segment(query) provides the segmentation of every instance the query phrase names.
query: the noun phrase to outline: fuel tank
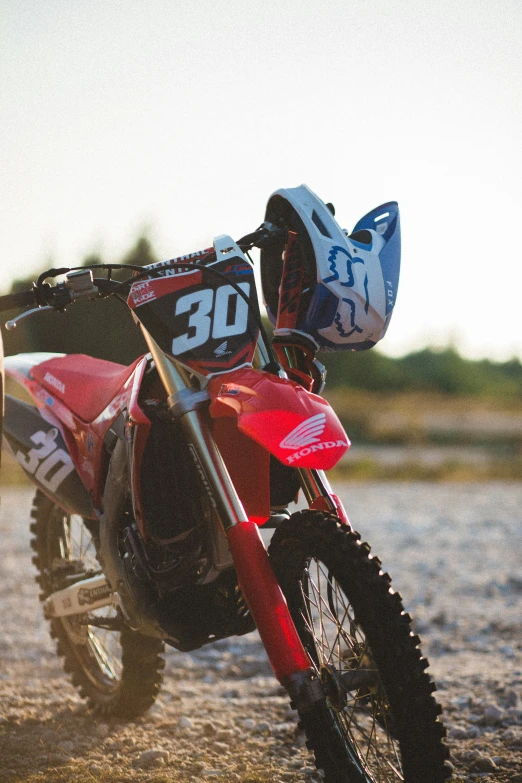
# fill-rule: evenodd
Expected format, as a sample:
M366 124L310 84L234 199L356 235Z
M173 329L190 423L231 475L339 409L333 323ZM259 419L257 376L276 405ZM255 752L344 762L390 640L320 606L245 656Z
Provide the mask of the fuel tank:
M50 498L68 513L75 513L87 518L95 519L96 517L89 495L76 470L64 440L57 426L44 419L36 407L6 394L2 446L16 459L30 479Z

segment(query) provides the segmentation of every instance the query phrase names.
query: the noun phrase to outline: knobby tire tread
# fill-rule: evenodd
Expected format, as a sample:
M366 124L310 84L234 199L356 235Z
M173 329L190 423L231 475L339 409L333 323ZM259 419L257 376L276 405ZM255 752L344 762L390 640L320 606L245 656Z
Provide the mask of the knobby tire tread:
M154 703L161 688L165 663L163 656L164 644L160 639L145 636L124 625L120 632L120 638L122 671L117 687L112 689L104 689L102 683L95 684L87 674L71 640L66 632L60 619L50 619L50 632L56 643L57 653L63 660L63 668L70 676L72 682L91 709L101 716L134 719L144 714ZM51 565L48 561L51 530L50 520L56 505L41 492L36 492L31 513L32 521L30 529L32 534L31 545L34 551L33 562L38 572L36 580L40 587L40 600L44 601L51 592L48 570Z
M443 741L446 731L439 718L441 711L432 694L436 687L426 671L429 662L422 656L419 646L420 639L411 631L411 617L404 612L401 595L391 590L391 576L382 572L380 560L370 554L370 545L361 542L359 534L340 523L336 517L319 511L304 511L294 514L275 531L269 549L272 564L295 620L299 611L298 584L306 563L311 557L321 561L338 582L353 608L354 614L367 639L394 715L394 735L398 739L406 783L443 783L451 774L448 749ZM333 714L324 699L306 712L300 711L300 719L308 738L308 747L314 752L317 767L324 770L326 783L360 783L360 774L347 772L338 737L331 727Z

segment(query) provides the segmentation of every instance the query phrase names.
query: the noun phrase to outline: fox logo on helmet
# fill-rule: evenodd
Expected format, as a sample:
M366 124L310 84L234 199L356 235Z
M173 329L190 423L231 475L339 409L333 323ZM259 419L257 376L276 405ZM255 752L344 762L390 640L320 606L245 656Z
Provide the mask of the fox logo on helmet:
M319 442L326 426L326 414L320 413L307 419L291 431L279 444L280 448L294 450Z

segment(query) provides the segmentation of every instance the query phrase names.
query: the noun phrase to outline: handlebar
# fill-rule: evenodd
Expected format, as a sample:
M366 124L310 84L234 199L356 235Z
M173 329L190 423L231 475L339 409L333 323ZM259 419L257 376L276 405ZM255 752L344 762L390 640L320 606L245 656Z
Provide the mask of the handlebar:
M22 291L17 293L0 296L0 311L7 311L28 306L37 304L36 295L36 289L34 288L27 291Z
M32 288L26 291L0 296L0 312L23 308L29 306L40 308L49 307L59 310L64 310L71 302L81 298L92 298L110 295L119 285L117 281L101 278L91 278L87 281L76 278L73 282L73 274L68 269L63 271L69 272L67 283L61 283L55 286L40 282ZM84 270L83 277L87 275L88 270Z
M72 269L67 268L51 269L41 274L36 284L29 290L0 296L0 312L32 306L38 308L63 310L73 301L80 298L94 298L106 296L116 292L132 280L121 282L108 278L93 278L91 267L76 267ZM247 252L255 246L262 249L275 240L279 240L286 232L284 228L265 222L255 231L241 238L237 243L241 250ZM108 270L125 269L143 274L148 268L119 264L99 264L95 268ZM65 274L67 278L66 282L51 286L43 281L49 277L56 277Z

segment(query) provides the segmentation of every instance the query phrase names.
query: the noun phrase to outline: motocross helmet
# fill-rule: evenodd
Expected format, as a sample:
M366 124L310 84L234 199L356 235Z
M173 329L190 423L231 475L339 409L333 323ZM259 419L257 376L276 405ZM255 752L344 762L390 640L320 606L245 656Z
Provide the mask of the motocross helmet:
M290 330L311 337L321 351L365 350L376 344L385 334L394 308L400 271L400 227L398 203L387 202L365 215L355 226L351 234L341 228L335 219L333 206L324 204L305 184L295 188L281 189L272 194L267 205L265 222L286 229L281 239L261 251L261 274L263 294L269 318L276 327L276 333L288 332L288 321L277 317L288 300L293 298L295 312ZM293 270L298 257L300 279L297 292L295 272L288 275L285 265L291 235L285 232L294 232Z

